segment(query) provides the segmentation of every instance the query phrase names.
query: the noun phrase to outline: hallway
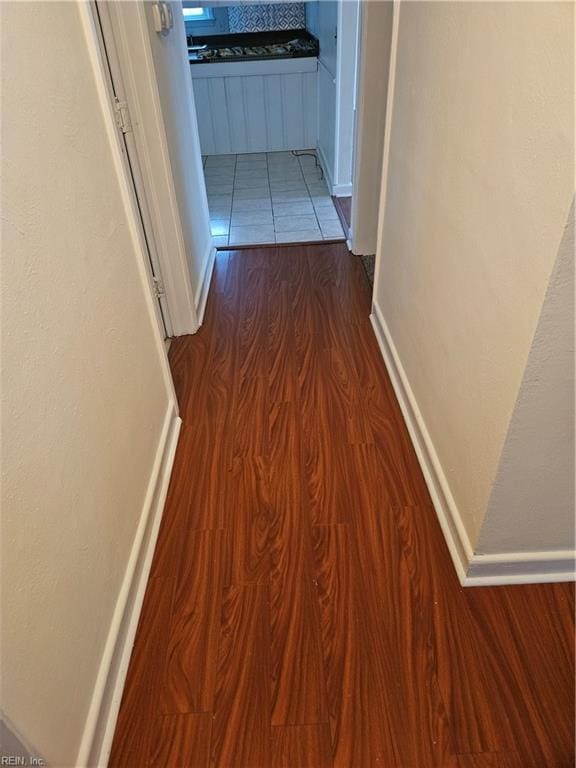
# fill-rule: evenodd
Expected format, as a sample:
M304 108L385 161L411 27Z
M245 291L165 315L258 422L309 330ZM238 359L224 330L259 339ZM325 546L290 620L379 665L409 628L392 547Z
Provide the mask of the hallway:
M364 768L567 768L573 765L573 631L574 585L560 584L461 589L369 322L370 292L360 260L351 256L343 244L219 251L203 326L196 335L175 339L169 352L183 423L170 489L120 711L110 767L215 766L230 768Z

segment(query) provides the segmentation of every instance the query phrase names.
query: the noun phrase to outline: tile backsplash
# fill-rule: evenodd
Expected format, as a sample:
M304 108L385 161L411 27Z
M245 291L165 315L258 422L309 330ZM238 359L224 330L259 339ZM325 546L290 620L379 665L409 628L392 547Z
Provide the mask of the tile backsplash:
M301 29L306 27L305 8L305 3L278 3L276 4L260 4L236 6L228 6L228 13L229 29L230 33L241 33L277 30Z

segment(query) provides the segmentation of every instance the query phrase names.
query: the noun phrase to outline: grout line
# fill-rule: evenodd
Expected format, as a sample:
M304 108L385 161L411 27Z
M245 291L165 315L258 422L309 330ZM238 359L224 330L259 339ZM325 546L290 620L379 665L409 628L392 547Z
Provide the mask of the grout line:
M332 208L336 211L342 232L342 236L345 240L348 235L347 235L344 227L340 219L340 215L338 210L335 205L329 190L327 189L328 195L331 200L331 204ZM322 227L319 220L317 210L313 204L313 207L319 227L323 240L333 240L335 236L325 236L322 230ZM309 190L309 186L305 176L305 180L308 191ZM324 174L322 174L322 178L327 188L327 185L324 178Z
M277 244L277 239L276 224L274 210L274 205L273 205L271 188L270 179L270 168L268 162L268 151L266 154L267 172L269 192L270 204L272 215L272 225L274 236L274 244Z
M325 240L324 233L323 233L315 206L314 206L308 183L302 169L302 164L299 156L298 159L302 174L303 175L310 202L312 206L318 227L322 240Z
M268 196L271 204L271 199L270 184L268 168L268 152L263 152L266 162L266 177L268 185ZM236 172L238 168L238 154L236 154L235 172L234 177L232 202L231 217L234 206L234 193L236 189ZM275 245L275 236L274 241L270 243L253 243L241 244L242 246L246 245L250 246L269 245ZM265 225L253 223L252 224L238 225L239 227L244 226L250 227L267 226ZM254 210L252 208L248 213L254 214ZM274 225L272 222L272 227L275 235ZM229 235L228 243L230 246L230 233ZM231 229L231 220L230 222L229 232ZM248 153L251 154L260 154L258 153Z
M226 246L229 246L232 211L234 184L237 161L237 155L234 155L234 170L230 210L228 218L228 230ZM203 162L203 168L205 184L206 184L206 179L205 174L208 157L218 157L218 155L205 155ZM208 205L209 209L209 216L210 232L212 227L212 213L210 209L210 205ZM223 237L225 235L213 236L211 232L211 237ZM225 246L220 245L216 248L221 248ZM214 220L225 220L220 218ZM207 197L209 197L208 190L207 191Z
M236 174L238 163L238 155L236 152L235 156L234 167L234 172L232 189L232 193L230 209L230 214L228 232L228 245L230 245L231 228L232 226L231 222L234 205L234 196L236 181Z
M279 244L283 245L290 244L283 241L278 242L278 237L284 234L276 232L277 217L274 211L274 205L272 196L269 158L272 153L268 152L263 152L265 163L266 173L265 178L267 182L267 196L272 216L272 227L274 239L272 242L258 243L241 243L242 246L250 247L250 245L274 245ZM334 238L324 236L317 211L314 205L300 156L295 154L297 161L297 166L304 184L307 200L311 205L319 237L318 242L322 242L328 240L334 240ZM230 243L233 213L235 201L241 199L237 197L238 189L236 185L238 180L238 171L241 166L238 153L234 154L234 169L232 186L231 207L230 212L227 243L228 247L232 247ZM247 227L268 226L266 225L253 222L237 226ZM296 216L299 214L288 214L292 216ZM284 201L289 204L290 200ZM254 208L250 210L254 213Z

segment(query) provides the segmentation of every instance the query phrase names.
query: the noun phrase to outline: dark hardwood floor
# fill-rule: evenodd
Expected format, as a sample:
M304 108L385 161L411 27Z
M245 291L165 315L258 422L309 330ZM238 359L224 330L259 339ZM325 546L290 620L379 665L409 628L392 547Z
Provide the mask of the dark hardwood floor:
M174 340L169 354L184 425L118 721L110 767L329 768L568 768L574 765L574 588L566 584L461 589L459 585L369 322L370 296L361 262L339 245L219 251L203 328L195 335Z
M333 196L332 198L346 236L348 237L350 232L351 222L352 196L340 197Z

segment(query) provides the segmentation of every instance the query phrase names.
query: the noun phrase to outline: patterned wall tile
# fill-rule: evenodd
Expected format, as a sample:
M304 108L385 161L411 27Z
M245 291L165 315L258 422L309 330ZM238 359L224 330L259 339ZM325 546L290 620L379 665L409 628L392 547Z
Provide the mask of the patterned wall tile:
M232 33L254 32L276 30L300 29L305 28L305 3L279 3L277 4L265 4L234 6L228 7L229 30Z

